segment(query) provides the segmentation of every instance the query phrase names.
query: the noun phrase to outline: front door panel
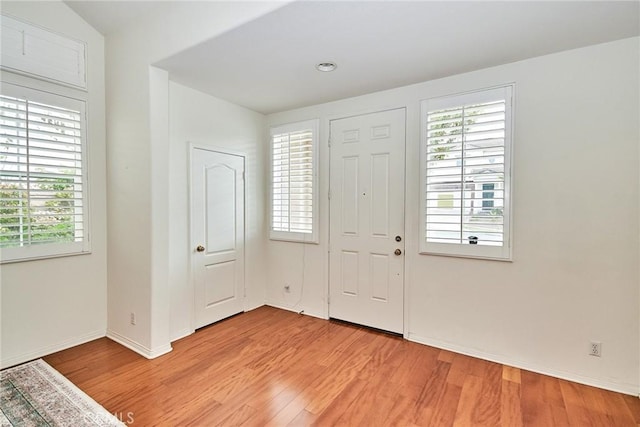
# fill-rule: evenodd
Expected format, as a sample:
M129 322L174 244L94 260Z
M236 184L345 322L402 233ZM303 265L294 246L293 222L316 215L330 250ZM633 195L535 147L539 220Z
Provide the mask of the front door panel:
M403 333L404 281L404 197L405 109L399 109L331 121L330 276L330 316L336 318L399 333ZM401 236L402 241L396 242L396 236Z

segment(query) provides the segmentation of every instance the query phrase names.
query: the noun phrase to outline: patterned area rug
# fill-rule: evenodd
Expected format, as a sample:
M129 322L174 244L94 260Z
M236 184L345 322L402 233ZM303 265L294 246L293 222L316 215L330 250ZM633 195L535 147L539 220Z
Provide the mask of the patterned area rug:
M23 427L38 426L72 426L76 427L93 426L125 426L121 422L44 361L41 359L21 365L0 372L0 427L19 426Z

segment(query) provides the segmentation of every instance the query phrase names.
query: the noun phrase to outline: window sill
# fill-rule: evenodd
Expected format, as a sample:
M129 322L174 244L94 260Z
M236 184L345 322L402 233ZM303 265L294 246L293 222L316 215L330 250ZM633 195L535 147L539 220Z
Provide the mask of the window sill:
M22 248L10 248L0 249L0 265L26 262L59 258L93 254L90 249L76 251L69 250L65 251L61 250L53 251L30 251L31 247L24 247ZM22 254L16 254L16 252L22 252ZM8 251L10 249L18 249L16 250Z
M428 251L420 251L419 254L422 255L432 256L451 257L456 258L471 259L491 261L509 262L513 262L513 258L511 256L507 257L499 257L480 255L465 254L453 253L447 253Z
M278 241L294 243L319 244L319 240L316 235L312 234L297 233L277 232L272 231L270 234L269 239L273 241Z

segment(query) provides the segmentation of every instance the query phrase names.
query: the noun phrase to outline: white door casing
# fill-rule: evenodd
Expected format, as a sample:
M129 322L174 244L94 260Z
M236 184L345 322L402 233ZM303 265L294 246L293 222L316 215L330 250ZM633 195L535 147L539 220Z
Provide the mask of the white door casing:
M245 157L239 155L191 147L191 239L192 277L194 284L194 309L195 329L244 311L244 180Z
M398 333L403 333L404 284L405 109L397 109L330 121L330 252L329 257L330 279L330 317L348 321Z

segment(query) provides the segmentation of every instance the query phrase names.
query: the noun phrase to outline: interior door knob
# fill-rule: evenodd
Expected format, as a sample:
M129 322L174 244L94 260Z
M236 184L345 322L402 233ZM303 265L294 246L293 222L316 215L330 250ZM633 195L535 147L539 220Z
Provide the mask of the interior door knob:
M199 252L203 252L205 251L205 247L201 245L199 245L196 247L196 251Z
M402 253L401 249L396 249L394 252L394 254L398 256L402 254Z

